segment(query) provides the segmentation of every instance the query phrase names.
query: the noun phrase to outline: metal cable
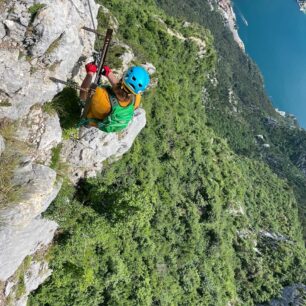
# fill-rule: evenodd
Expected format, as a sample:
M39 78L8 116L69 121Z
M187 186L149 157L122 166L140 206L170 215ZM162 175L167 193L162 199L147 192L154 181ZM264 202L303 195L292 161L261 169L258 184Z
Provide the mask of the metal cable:
M91 7L90 2L90 0L87 0L88 4L91 17L93 26L93 29L96 30L94 19Z

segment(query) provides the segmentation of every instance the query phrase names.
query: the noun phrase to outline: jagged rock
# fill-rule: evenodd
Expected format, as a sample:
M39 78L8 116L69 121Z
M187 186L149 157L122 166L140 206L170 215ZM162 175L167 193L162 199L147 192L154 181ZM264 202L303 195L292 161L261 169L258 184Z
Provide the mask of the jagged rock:
M151 63L146 63L142 65L148 72L150 75L154 74L156 71L156 67Z
M6 34L6 31L3 23L0 23L0 39L4 38Z
M114 72L117 77L120 78L123 74L129 67L130 66L132 61L135 57L135 56L131 48L127 45L123 43L119 43L117 44L125 49L124 53L120 56L120 58L122 62L121 67L118 69L114 69Z
M233 11L231 0L216 0L219 9L227 23L228 27L232 33L234 38L234 39L242 50L245 51L245 47L243 42L239 36L236 24L236 16L234 10Z
M102 5L101 4L101 9L105 15L107 15L109 18L109 24L110 28L112 28L116 34L116 31L117 33L119 27L119 23L117 19L110 13L109 9Z
M0 237L0 280L4 281L13 275L26 256L35 252L42 246L50 243L52 239L57 226L55 222L41 219L40 214L45 211L56 196L62 184L56 180L56 172L46 166L34 164L28 162L16 171L14 177L14 183L21 188L20 198L16 202L1 208L0 213L1 218Z
M56 222L38 218L38 219L31 220L33 221L25 227L8 227L0 231L0 247L1 245L0 254L0 280L4 281L14 274L26 256L33 254L39 249L49 244L52 240L57 226Z
M8 282L5 288L5 293L6 297L10 296L10 300L11 300L15 306L26 306L29 293L37 289L40 284L42 283L51 275L52 271L48 267L48 263L45 261L35 261L34 259L31 263L29 268L25 271L24 276L24 285L25 291L21 297L16 294L18 289L18 283L13 282Z
M231 203L228 211L230 215L235 216L241 216L245 215L245 210L241 203Z
M19 23L15 21L9 20L5 20L4 23L8 31L9 36L14 40L18 41L22 41L23 38L25 34L27 28Z
M56 113L50 114L44 112L40 105L37 105L31 109L31 110L22 120L19 126L17 133L17 138L23 141L32 146L32 150L31 154L34 160L44 163L48 165L50 162L52 153L51 149L56 146L61 142L62 132L58 116Z
M262 141L264 141L264 136L260 134L255 136L257 137L256 138Z
M87 0L62 1L58 0L53 1L45 0L39 2L45 5L37 14L33 21L28 11L33 3L32 1L24 2L13 0L0 14L0 20L5 20L5 24L8 30L0 49L0 99L6 101L6 106L0 107L0 118L6 117L14 120L27 114L31 106L38 103L43 103L52 99L54 95L62 89L62 85L52 83L49 78L54 77L65 79L70 76L73 70L75 75L80 71L75 65L79 66L81 64L79 60L90 55L93 47L94 34L80 29L84 26L91 26L91 19ZM96 16L98 7L93 0L89 0L94 16ZM32 25L26 27L27 23Z
M130 124L127 129L120 133L105 133L94 127L85 127L80 129L79 140L72 140L64 141L61 153L62 161L68 164L69 168L69 177L74 184L82 177L91 177L102 171L104 161L109 158L113 160L117 159L130 149L136 137L145 125L146 124L145 111L142 109L137 109L135 113L133 120Z
M2 153L5 149L5 143L3 138L0 134L0 157Z
M293 243L288 238L281 234L270 232L262 230L259 233L260 238L262 238L272 240L276 242L284 242Z
M306 299L306 286L303 284L293 284L293 285L285 287L282 292L281 297L273 300L269 302L261 304L256 305L259 306L294 306L305 305Z

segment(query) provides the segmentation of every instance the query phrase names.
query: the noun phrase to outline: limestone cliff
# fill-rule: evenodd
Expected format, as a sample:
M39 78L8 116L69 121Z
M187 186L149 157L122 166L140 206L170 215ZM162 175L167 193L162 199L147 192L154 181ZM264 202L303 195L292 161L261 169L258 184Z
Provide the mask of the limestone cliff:
M234 39L242 50L246 50L243 42L239 36L237 29L236 20L236 16L234 10L233 11L231 0L216 0L218 7L227 23L227 24L229 28L233 34Z

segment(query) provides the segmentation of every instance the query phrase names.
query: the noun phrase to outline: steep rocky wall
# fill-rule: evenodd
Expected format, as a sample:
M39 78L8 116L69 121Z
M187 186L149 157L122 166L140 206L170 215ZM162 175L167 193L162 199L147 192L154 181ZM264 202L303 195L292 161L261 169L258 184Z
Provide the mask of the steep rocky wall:
M73 139L64 142L61 152L63 161L69 166L68 174L71 181L75 183L82 177L93 177L103 169L103 162L107 159L111 158L112 160L116 160L129 150L138 134L142 130L146 123L145 113L143 109L140 109L135 111L134 119L125 131L118 133L104 133L93 127L84 127L80 129L79 137L78 141Z
M64 79L78 73L78 67L86 57L90 56L94 40L94 34L83 30L82 26L92 26L87 1L76 0L70 1L55 0L27 1L14 0L8 2L4 10L0 12L0 107L0 118L5 118L17 119L26 114L32 105L45 102L52 99L62 88L50 81L49 77L56 77ZM91 7L95 16L99 7L91 0L90 0Z
M215 0L221 13L226 21L229 28L233 34L234 39L242 50L244 51L245 50L245 46L238 33L236 22L236 17L235 13L233 9L231 0Z

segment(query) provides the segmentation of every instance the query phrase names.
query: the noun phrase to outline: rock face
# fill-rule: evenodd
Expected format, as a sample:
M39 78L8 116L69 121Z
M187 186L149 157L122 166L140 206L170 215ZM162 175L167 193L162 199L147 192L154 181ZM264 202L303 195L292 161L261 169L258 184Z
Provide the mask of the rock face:
M56 146L61 142L62 138L62 131L60 125L59 119L56 113L49 114L43 111L42 107L39 105L35 105L25 117L20 121L18 130L16 135L18 139L26 143L31 146L31 155L33 160L43 163L47 165L50 164L51 157L52 153L52 148Z
M43 261L38 261L34 260L26 270L23 281L24 289L23 294L18 293L18 280L14 279L8 282L4 293L6 297L11 296L15 302L15 306L27 306L27 297L30 292L33 291L51 275L52 271L48 267L47 262Z
M42 165L33 164L30 162L25 162L21 168L17 169L14 178L14 183L19 186L21 191L20 200L10 204L8 207L2 207L0 210L1 225L0 230L0 281L6 281L9 277L13 275L26 256L34 253L43 246L49 244L52 240L57 224L52 221L41 219L40 214L44 212L56 196L60 188L61 184L56 179L56 173L51 169Z
M120 133L106 133L101 131L94 127L84 127L80 129L79 140L70 140L63 142L63 146L61 152L63 162L67 163L69 166L69 179L75 183L82 177L92 177L102 170L104 161L109 158L116 160L130 149L136 137L145 125L146 124L145 111L142 109L137 109L135 113L133 120L129 125L127 129Z
M282 292L281 297L277 299L273 299L273 300L267 303L258 305L259 306L294 306L305 305L306 299L306 286L302 284L293 284L295 285L285 287Z
M83 0L66 1L58 0L41 0L39 5L34 0L25 1L12 0L0 14L0 46L0 118L6 118L16 119L26 115L32 105L45 102L52 99L55 94L63 88L51 82L49 78L54 77L65 79L71 75L71 70L76 74L81 62L91 54L95 34L80 29L84 26L91 26L88 2ZM99 8L93 0L89 1L95 17Z
M216 0L218 6L223 16L227 23L229 28L233 34L234 39L238 44L240 48L244 51L245 49L244 43L243 42L239 36L237 29L236 22L236 16L234 11L232 7L231 0Z

